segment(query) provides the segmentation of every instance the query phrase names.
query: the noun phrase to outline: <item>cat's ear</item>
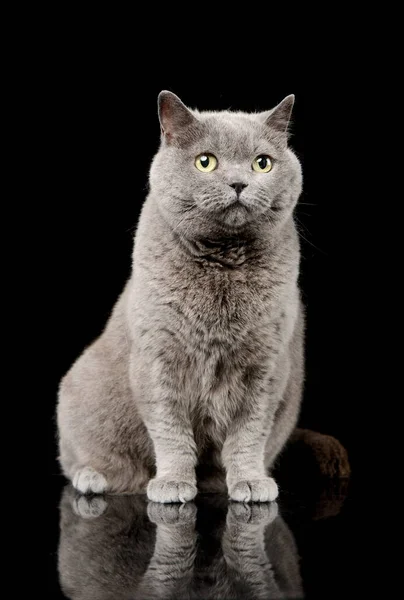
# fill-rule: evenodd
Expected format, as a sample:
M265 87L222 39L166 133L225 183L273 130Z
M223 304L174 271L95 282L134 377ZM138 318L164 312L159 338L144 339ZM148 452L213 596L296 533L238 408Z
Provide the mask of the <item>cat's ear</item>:
M158 97L158 111L162 134L163 137L168 144L180 145L188 139L192 137L192 133L197 129L198 121L191 112L176 95L168 91L161 91Z
M275 108L262 114L265 125L282 138L287 142L288 128L295 99L293 94L284 98Z

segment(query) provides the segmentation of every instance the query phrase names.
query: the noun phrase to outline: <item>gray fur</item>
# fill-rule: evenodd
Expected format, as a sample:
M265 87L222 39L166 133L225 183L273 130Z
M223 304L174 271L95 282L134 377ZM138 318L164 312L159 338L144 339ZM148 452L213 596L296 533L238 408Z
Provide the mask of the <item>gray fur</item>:
M226 487L233 501L266 501L275 499L278 488L268 472L295 426L300 405L303 376L303 312L298 291L299 243L292 213L301 191L302 176L299 162L287 144L287 127L294 99L290 96L268 113L204 112L190 111L171 92L162 92L158 101L163 140L151 166L149 194L143 206L135 237L132 274L102 334L79 358L61 382L58 410L61 465L66 476L73 481L94 481L95 486L111 493L148 492L149 499L159 502L186 502L195 496L197 489L216 491ZM204 174L194 166L195 156L209 151L218 158L218 169ZM258 154L270 154L274 166L269 173L256 173L250 165ZM229 184L237 182L248 184L239 197L242 204L235 204L236 192Z

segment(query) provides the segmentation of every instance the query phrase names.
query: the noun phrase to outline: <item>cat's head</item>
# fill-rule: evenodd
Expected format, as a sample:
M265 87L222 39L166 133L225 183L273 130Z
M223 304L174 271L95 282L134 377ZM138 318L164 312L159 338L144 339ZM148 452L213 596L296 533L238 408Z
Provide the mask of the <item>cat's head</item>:
M165 218L177 232L191 238L241 233L243 229L275 228L289 217L296 203L301 190L301 170L299 162L287 144L287 131L295 96L288 96L275 108L265 113L217 112L201 112L190 110L172 92L164 91L159 94L158 105L162 136L161 146L153 162L150 175L151 190Z

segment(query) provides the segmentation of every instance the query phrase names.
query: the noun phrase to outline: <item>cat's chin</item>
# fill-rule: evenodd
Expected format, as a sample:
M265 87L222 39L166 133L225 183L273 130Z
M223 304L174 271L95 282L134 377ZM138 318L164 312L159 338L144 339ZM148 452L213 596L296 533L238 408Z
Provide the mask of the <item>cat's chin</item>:
M252 216L249 210L244 206L240 204L234 204L221 213L221 214L218 220L220 220L221 224L235 228L240 228L250 222Z

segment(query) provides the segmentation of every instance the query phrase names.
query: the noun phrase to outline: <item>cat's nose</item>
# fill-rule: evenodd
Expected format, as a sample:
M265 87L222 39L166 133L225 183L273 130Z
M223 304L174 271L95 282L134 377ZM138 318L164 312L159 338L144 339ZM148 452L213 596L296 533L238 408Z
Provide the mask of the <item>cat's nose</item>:
M240 182L236 182L228 185L234 189L235 189L236 193L239 195L243 189L247 187L248 184L242 183Z

